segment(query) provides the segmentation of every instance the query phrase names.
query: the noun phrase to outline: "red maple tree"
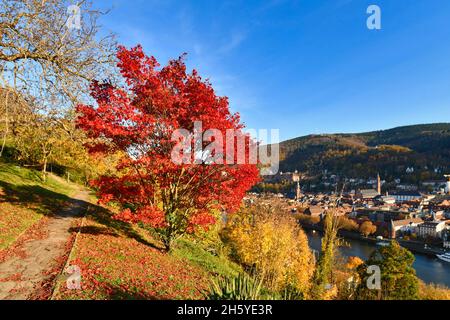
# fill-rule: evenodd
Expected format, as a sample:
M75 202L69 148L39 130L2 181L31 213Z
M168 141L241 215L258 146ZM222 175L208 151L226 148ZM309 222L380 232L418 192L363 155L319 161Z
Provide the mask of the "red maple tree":
M243 151L248 159L251 138L242 132L243 126L238 115L230 112L227 98L217 96L209 82L202 79L195 70L188 74L182 55L179 59L169 61L167 66L161 68L154 57L146 57L140 45L130 49L120 46L117 54L118 66L127 85L119 87L106 82L93 82L91 95L96 101L97 106L81 105L77 106L77 126L85 130L93 142L88 145L90 152L122 154L114 176L103 176L92 182L98 191L99 201L103 203L115 202L123 209L115 218L131 222L141 222L154 228L168 251L174 239L188 232L194 232L198 226L206 227L215 222L215 213L224 211L231 212L238 209L246 191L260 179L256 164L235 164L238 156L237 147L223 148L224 163L194 162L180 164L173 161L172 151L179 141L173 139L174 130L183 129L192 132L196 121L201 121L203 131L213 129L225 136L231 128L235 134L233 143L244 135L246 146ZM197 159L195 153L185 149L183 154L192 160ZM202 141L203 147L216 140L213 136L209 142ZM220 155L222 151L214 152L210 155Z

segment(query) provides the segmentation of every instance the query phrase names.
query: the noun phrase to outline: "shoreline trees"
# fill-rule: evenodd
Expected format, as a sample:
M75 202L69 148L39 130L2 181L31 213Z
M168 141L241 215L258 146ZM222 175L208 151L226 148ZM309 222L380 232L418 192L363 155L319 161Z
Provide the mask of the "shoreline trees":
M411 300L418 299L419 289L419 281L414 270L413 265L415 259L413 254L408 250L400 246L397 241L392 241L390 245L385 247L381 247L373 253L365 263L359 266L358 271L361 281L357 291L357 299L368 300ZM372 274L367 272L369 266L377 266L381 272L380 277L380 288L376 290L368 288L367 283Z

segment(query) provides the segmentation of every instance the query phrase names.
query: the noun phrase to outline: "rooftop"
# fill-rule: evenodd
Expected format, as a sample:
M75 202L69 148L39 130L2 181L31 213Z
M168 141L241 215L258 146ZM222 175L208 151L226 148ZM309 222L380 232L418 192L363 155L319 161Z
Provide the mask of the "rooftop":
M391 223L395 226L403 226L411 224L420 224L424 222L421 218L411 218L413 219L410 219L396 220Z
M423 195L420 192L416 191L394 191L389 194L391 196L409 196L420 197Z

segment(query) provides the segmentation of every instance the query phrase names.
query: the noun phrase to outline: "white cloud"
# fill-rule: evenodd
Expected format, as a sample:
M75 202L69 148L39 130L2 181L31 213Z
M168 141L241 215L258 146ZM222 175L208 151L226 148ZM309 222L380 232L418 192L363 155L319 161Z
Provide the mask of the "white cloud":
M246 38L247 37L246 33L241 31L237 31L232 33L231 38L228 42L224 44L218 49L218 53L223 54L227 53L238 47Z

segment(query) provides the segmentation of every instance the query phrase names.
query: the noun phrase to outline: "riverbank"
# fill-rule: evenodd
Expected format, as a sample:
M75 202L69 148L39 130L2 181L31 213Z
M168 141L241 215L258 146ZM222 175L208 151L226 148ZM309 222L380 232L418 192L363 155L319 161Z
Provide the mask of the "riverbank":
M428 246L426 248L423 242L398 239L395 240L403 247L409 250L414 253L425 255L434 258L438 254L442 254L446 251L442 248ZM344 239L349 239L361 241L371 244L375 245L380 241L375 238L371 237L365 237L358 233L352 232L345 230L339 230L338 235ZM319 225L302 224L301 227L307 230L312 230L320 232L323 232L323 227ZM392 241L392 239L385 239L382 241Z
M418 277L427 284L436 284L443 285L450 288L450 263L442 261L428 251L427 254L415 253L415 261L413 265ZM345 258L352 257L358 257L365 261L369 258L372 253L379 247L376 243L378 242L376 239L351 236L351 238L340 235L348 245L340 247L338 249L341 256ZM308 238L310 248L316 251L321 251L321 241L323 232L317 228L305 228L305 232Z

